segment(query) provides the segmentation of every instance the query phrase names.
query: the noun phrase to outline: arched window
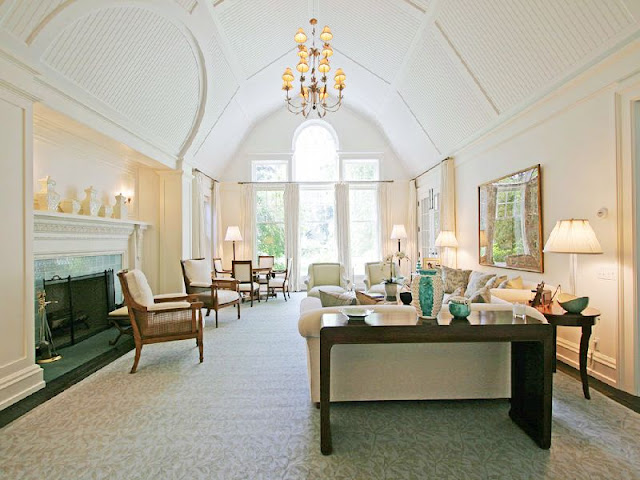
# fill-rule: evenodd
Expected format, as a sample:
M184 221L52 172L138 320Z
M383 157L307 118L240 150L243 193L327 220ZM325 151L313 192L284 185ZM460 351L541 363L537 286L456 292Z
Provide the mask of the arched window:
M294 181L339 181L338 156L337 152L339 147L337 135L331 126L322 120L311 120L304 123L296 130L293 140L294 162Z

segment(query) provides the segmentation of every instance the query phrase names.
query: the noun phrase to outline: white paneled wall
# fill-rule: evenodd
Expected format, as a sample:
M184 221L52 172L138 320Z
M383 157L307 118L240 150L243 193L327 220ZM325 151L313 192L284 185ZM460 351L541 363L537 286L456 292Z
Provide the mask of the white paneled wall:
M43 62L117 112L151 134L157 143L166 145L172 153L177 154L191 133L198 111L201 91L199 64L192 46L183 33L171 22L151 10L135 7L117 7L97 10L77 20L62 31L46 50L42 58Z

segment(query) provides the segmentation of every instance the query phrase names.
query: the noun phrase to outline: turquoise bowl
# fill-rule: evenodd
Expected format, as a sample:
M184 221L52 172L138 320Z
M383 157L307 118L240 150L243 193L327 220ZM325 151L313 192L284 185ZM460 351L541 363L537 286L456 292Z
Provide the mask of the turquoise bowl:
M559 305L565 310L570 313L578 314L587 308L589 301L589 297L576 297L565 300L559 295L558 301Z
M469 304L461 303L457 303L449 302L449 310L451 314L452 314L454 318L465 318L471 313L471 309Z

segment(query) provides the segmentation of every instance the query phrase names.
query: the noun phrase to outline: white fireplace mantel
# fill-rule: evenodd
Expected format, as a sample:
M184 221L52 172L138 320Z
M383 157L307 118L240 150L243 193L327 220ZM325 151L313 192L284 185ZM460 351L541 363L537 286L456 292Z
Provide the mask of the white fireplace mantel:
M121 253L123 257L123 268L140 268L142 257L142 245L143 233L151 224L135 220L126 220L42 211L34 211L34 259L62 256L81 255L93 255L113 253Z

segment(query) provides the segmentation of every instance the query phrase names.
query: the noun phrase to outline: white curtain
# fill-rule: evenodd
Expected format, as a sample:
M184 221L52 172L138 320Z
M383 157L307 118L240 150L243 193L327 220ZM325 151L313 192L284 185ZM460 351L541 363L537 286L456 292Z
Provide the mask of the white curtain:
M299 238L299 185L294 183L290 183L285 185L284 195L285 217L285 256L293 258L292 265L292 270L289 274L289 281L291 289L295 291L299 291L299 250L298 246Z
M242 189L243 193L243 204L241 220L239 227L241 229L243 241L240 244L240 249L236 244L236 259L241 260L255 260L253 256L255 221L255 189L253 184L245 184Z
M193 221L192 226L193 230L192 241L192 254L194 258L205 258L209 251L206 244L207 240L207 235L206 228L207 222L205 210L205 195L207 190L211 188L211 182L205 175L200 172L195 172L193 179L192 197L193 205Z
M403 272L405 275L409 275L419 258L418 235L418 207L417 196L416 179L409 181L409 196L407 220L407 226L406 253L410 260L408 267L404 261L403 264L403 269L409 269Z
M388 209L388 183L378 183L378 200L377 204L379 224L379 242L383 260L387 256L393 254L395 251L390 244L390 238L392 226L390 223L391 218Z
M455 201L455 178L454 159L448 158L441 162L440 195L440 229L446 231L451 231L456 232ZM457 265L457 260L456 249L452 248L444 248L443 258L448 259L448 266L455 268Z
M214 182L213 184L212 199L213 204L212 208L213 242L213 246L212 250L214 258L223 258L223 240L222 209L220 187L220 183Z
M340 182L335 184L336 226L336 233L338 249L338 254L339 262L343 265L348 276L352 279L350 245L350 220L349 197L349 184Z

